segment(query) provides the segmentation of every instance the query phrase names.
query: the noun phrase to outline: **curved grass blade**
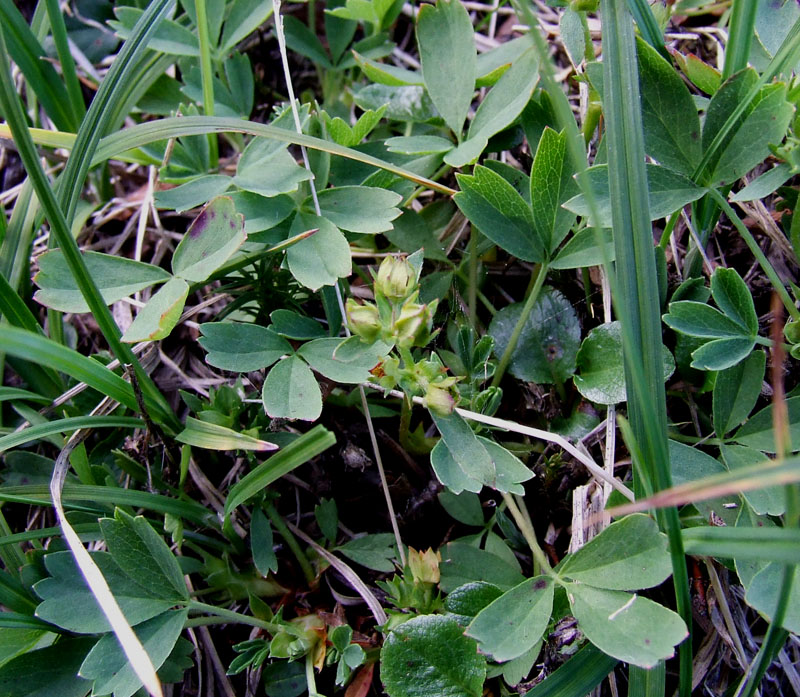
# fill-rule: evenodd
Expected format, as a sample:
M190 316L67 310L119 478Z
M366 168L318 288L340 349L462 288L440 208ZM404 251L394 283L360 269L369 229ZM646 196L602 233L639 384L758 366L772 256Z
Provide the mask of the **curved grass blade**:
M628 6L645 41L660 53L665 59L671 60L665 46L663 32L662 32L647 0L627 0Z
M725 57L722 75L724 81L737 72L747 67L754 35L755 22L758 0L733 0L729 22L729 38L725 50Z
M53 368L73 377L120 403L134 410L138 408L134 394L130 384L98 362L52 340L40 334L15 327L8 327L3 328L3 341L2 348L4 352L22 359Z
M716 558L732 558L745 560L778 562L786 564L800 564L800 530L793 528L769 527L758 528L754 527L711 527L701 526L682 530L686 553L692 555L712 556Z
M620 661L605 654L588 642L575 655L548 677L526 693L526 697L574 697L578 695L589 695L615 667Z
M58 0L45 0L46 8L53 38L66 87L66 92L69 98L69 104L73 113L74 123L79 124L86 112L83 96L75 65L70 48L63 14L59 6Z
M119 427L140 428L145 426L144 421L133 417L113 416L80 416L55 420L29 427L0 437L0 453L17 446L37 440L50 435L72 431L83 428Z

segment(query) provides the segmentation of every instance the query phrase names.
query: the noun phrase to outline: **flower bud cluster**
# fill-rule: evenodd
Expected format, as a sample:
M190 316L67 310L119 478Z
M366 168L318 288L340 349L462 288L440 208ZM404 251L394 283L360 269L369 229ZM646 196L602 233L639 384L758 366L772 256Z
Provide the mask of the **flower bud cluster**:
M349 298L346 305L347 318L351 331L368 343L379 340L404 348L426 345L432 337L433 319L437 303L422 304L418 302L419 293L416 272L406 258L396 257L386 257L381 264L375 278L374 286L375 304L369 303L360 304Z

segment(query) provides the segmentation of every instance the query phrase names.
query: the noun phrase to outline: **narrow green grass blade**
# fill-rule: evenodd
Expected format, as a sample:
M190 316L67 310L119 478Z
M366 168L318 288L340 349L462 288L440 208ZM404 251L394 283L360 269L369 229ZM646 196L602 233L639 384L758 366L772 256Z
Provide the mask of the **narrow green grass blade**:
M59 243L77 283L110 347L121 363L134 365L145 401L149 406L153 418L173 431L179 429L179 423L162 395L149 377L142 369L130 348L119 340L120 333L93 280L87 270L63 212L43 171L26 125L25 118L11 79L4 38L4 29L0 23L0 107L5 115L22 161L42 206L51 224L52 232ZM77 163L80 159L78 145L83 143L84 160L90 158L88 135L82 138L89 114L78 135L73 155L66 166L68 171L73 160ZM157 0L156 5L168 0ZM149 9L142 18L149 15ZM82 186L82 178L78 186Z
M137 410L137 402L130 384L98 362L79 353L40 334L16 327L6 326L3 330L2 349L6 354L57 370L87 384L101 393L134 410Z
M0 546L4 546L28 541L44 539L50 537L60 537L63 533L62 529L57 526L36 529L0 537ZM91 541L103 539L99 524L95 523L74 524L73 529L77 532L83 541Z
M628 387L628 413L633 433L644 455L646 469L654 491L671 487L671 473L667 445L666 399L661 361L661 322L653 234L650 220L637 59L632 19L625 4L611 0L602 0L603 64L606 95L606 116L610 187L617 268L615 305L622 324L626 383ZM677 510L670 507L659 517L669 539L677 608L691 634L692 617L687 570ZM692 662L692 646L690 638L680 645L680 694L686 697L691 694Z
M754 35L755 20L758 0L733 0L728 31L729 38L725 50L725 58L721 79L725 80L735 73L747 67Z
M666 60L671 60L668 52L665 46L663 33L660 28L656 19L653 14L650 4L645 0L627 0L628 6L645 41L658 51Z
M762 528L748 527L709 527L703 526L682 530L686 553L692 555L712 556L716 558L731 558L758 561L772 561L790 564L800 564L800 531L796 528L766 527Z
M141 508L161 513L169 513L198 525L219 529L215 514L198 503L192 501L180 500L149 492L113 487L80 485L67 483L63 490L63 499L67 502L91 502ZM20 486L0 487L0 501L16 502L41 506L51 506L52 502L48 485L24 485ZM103 512L103 509L95 508L91 510Z
M660 661L657 666L651 669L646 669L632 665L629 666L629 680L628 697L663 697L666 689L666 665L664 661Z
M15 291L9 284L4 276L0 273L0 316L4 317L8 322L17 327L23 328L31 332L42 333L41 328L32 312ZM4 348L0 345L0 349Z
M79 124L85 114L86 109L80 84L78 79L75 65L69 45L66 27L64 21L64 16L60 9L58 0L45 0L48 17L54 42L61 67L61 71L66 85L66 89L74 119L74 123Z
M215 112L214 107L214 89L213 82L214 76L211 58L212 47L210 42L206 0L195 0L195 4L197 24L203 104L203 111L206 116L213 116ZM218 162L218 144L215 134L209 134L210 165L212 170L216 169Z
M11 57L34 90L46 113L60 130L73 130L77 128L78 122L71 110L70 99L65 88L53 66L47 60L46 53L19 11L11 0L0 0L0 18Z
M605 678L615 667L620 661L605 654L591 644L587 644L570 659L544 680L525 693L526 697L576 697L590 694Z
M144 421L132 417L110 416L79 416L56 420L29 427L19 431L0 437L0 453L23 444L32 442L50 435L86 428L124 427L137 428L145 426Z
M290 472L333 445L336 441L335 435L323 427L318 425L256 467L231 488L225 503L225 517L227 518L232 510L282 476Z

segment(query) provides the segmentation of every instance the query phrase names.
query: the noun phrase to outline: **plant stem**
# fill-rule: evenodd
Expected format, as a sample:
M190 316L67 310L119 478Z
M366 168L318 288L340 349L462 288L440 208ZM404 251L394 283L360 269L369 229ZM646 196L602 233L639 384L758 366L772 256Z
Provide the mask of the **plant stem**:
M203 110L206 116L214 116L214 93L213 80L214 76L211 59L211 48L208 27L206 0L195 0L197 22L203 101ZM211 169L216 169L218 165L218 149L217 138L215 134L208 134L209 156Z
M535 532L531 524L522 513L511 495L507 493L502 493L502 497L527 543L532 553L534 564L534 575L538 575L541 572L550 575L552 574L552 569L546 556L536 540Z
M279 633L282 629L280 625L262 620L257 618L234 611L201 602L194 600L186 602L186 607L191 611L211 615L224 621L257 627L265 630L273 634ZM215 621L211 622L197 622L198 618L192 618L186 622L188 626L219 623ZM194 620L193 625L187 623Z
M279 534L282 536L295 557L302 570L308 584L313 585L316 579L316 576L307 557L300 546L296 538L291 532L271 502L265 504L265 511Z
M468 294L468 309L470 326L474 331L477 327L477 274L478 270L477 249L477 241L478 233L474 226L471 225L469 243L468 241L469 261L469 277L467 290Z
M542 263L534 272L536 275L523 307L522 312L515 326L510 338L507 346L501 357L491 384L494 388L499 385L509 364L522 332L528 320L542 288L547 272L547 263Z
M710 189L709 193L737 229L748 247L769 279L774 289L780 298L787 311L795 321L800 321L800 312L795 305L777 274L748 229L724 197L715 189Z

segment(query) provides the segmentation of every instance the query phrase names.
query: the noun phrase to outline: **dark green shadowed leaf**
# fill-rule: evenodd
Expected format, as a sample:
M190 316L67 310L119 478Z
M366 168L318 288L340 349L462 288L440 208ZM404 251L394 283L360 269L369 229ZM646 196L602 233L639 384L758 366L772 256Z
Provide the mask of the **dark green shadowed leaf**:
M774 435L773 406L769 405L755 414L742 426L736 432L733 436L733 440L738 443L768 453L776 453L776 447ZM800 448L800 397L794 397L786 400L788 416L789 435L794 449Z
M454 196L455 202L467 218L487 237L507 252L525 261L540 262L545 259L545 243L539 237L534 227L533 216L530 208L520 194L499 174L483 166L475 166L472 175L457 175L461 191Z
M336 549L354 562L373 570L388 573L396 570L393 561L397 553L395 539L391 533L375 533L352 539Z
M687 177L660 165L648 164L646 167L649 198L649 214L651 221L667 217L687 204L700 198L705 193L704 189L698 186ZM612 227L612 203L609 185L609 174L608 165L601 164L588 168L587 173L594 195L600 227ZM583 193L579 193L564 203L565 208L582 217L589 218L591 211Z
M441 576L440 587L446 593L464 584L479 581L490 583L505 591L517 586L525 580L516 561L503 558L489 551L483 550L462 542L450 542L441 550L442 560L440 567Z
M445 416L430 412L432 418L452 458L467 477L483 484L494 485L496 478L496 468L491 456L484 446L479 441L467 422L458 414L454 412L449 415Z
M142 686L114 634L105 634L90 651L80 668L80 676L94 681L93 692L98 695L113 693L114 697L130 697ZM139 625L135 630L156 669L160 668L169 656L179 638L188 614L188 610L175 610L163 614Z
M262 576L266 576L270 573L278 571L278 561L273 546L273 532L269 521L260 508L255 508L252 514L250 533L250 545L255 567Z
M560 292L546 287L538 298L520 335L509 365L510 372L517 377L528 382L543 383L563 383L574 373L580 341L580 326L576 312L572 306ZM502 356L523 310L524 303L515 303L500 310L493 318L489 328L489 333L495 341L495 352L497 356Z
M722 437L745 420L756 403L761 391L767 357L763 351L755 351L743 361L718 373L713 390L713 423L718 437Z
M247 372L259 370L269 366L284 355L292 353L292 348L288 341L271 330L258 325L227 322L216 322L199 325L203 335L198 341L207 352L206 361L215 367L236 372Z
M548 624L552 610L554 584L550 578L543 576L537 576L526 581L505 593L478 613L467 629L466 634L477 640L481 651L490 655L496 661L501 662L513 659L522 655L538 643Z
M64 638L56 644L29 652L17 657L0 667L0 694L9 697L84 697L91 688L91 682L80 677L78 671L87 653L96 641L92 638Z
M86 583L70 552L55 552L45 556L45 565L51 576L36 583L34 589L42 600L36 611L37 617L70 631L80 633L98 633L111 631L111 627ZM92 557L99 567L127 620L132 626L163 613L175 604L176 593L169 599L162 596L155 590L148 587L144 577L142 583L125 573L108 552L94 552Z
M381 652L381 676L386 690L390 697L479 697L482 693L486 672L485 659L478 654L475 641L463 635L463 630L454 619L437 615L428 615L414 618L402 624L390 633Z
M94 252L86 252L83 256L87 269L92 276L106 304L111 304L157 283L161 283L172 278L168 272L156 266L116 256ZM56 248L43 254L38 258L39 270L33 281L41 288L34 296L37 301L46 306L62 312L87 313L90 309L77 285L61 250Z
M162 538L144 517L140 516L134 518L117 508L114 519L102 518L99 523L110 552L121 569L131 577L146 585L149 590L165 599L186 600L189 596L182 572L177 561Z

